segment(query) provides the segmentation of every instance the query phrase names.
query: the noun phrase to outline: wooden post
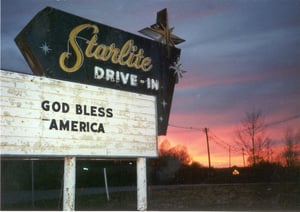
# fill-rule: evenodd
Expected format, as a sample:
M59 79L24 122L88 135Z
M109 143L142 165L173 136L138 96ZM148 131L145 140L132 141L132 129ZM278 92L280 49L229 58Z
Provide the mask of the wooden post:
M137 158L137 210L143 211L147 210L147 183L146 164L146 158Z
M229 168L231 168L231 146L229 144Z
M63 203L63 210L66 211L74 211L75 209L75 192L76 172L76 158L74 157L65 157L64 166L64 184Z
M207 147L208 156L208 160L209 170L211 168L211 164L210 153L209 143L208 136L208 130L206 127L204 130L206 135Z

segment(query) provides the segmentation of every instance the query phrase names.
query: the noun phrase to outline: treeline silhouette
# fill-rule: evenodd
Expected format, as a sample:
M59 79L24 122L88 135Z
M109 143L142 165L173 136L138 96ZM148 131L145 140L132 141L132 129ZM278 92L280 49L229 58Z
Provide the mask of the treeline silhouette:
M238 167L234 166L229 168L211 168L205 167L199 163L193 162L186 149L184 146L179 145L171 147L170 143L166 140L161 143L159 150L159 158L149 160L148 162L149 176L152 184L156 185L161 184L190 184L213 183L245 183L276 182L296 182L300 183L300 167L295 165L283 167L280 163L274 163L262 160L258 163L249 167Z
M269 183L282 182L294 182L299 183L300 175L300 171L299 167L284 167L279 164L264 162L251 167L211 168L204 167L197 163L186 164L181 162L177 157L163 156L156 159L148 159L147 164L147 169L148 185L194 184L221 183L256 183L265 182ZM62 189L64 160L38 160L34 161L26 160L1 160L1 192L3 195L7 191L30 190L33 188L36 190L51 189ZM99 161L87 160L78 160L76 166L76 188L100 187L104 187L104 179L103 168L106 168L109 187L116 186L136 186L136 161L127 159L125 160L103 160ZM233 175L234 170L238 171L239 175Z

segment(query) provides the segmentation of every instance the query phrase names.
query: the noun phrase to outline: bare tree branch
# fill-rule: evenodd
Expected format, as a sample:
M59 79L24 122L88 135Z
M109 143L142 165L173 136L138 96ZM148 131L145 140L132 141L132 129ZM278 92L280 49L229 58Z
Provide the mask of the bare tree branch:
M266 126L262 112L253 110L252 112L246 112L246 114L244 118L241 122L241 126L236 132L237 141L236 143L241 146L245 150L249 157L249 160L253 166L254 165L258 162L262 160L264 160L265 155L264 152L267 146L268 142L269 139L265 136Z

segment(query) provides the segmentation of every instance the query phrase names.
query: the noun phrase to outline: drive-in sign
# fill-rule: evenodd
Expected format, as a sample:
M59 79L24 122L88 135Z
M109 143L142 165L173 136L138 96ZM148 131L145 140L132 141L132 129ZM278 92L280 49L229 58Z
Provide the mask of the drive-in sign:
M166 135L174 88L175 84L184 72L179 61L180 49L173 47L184 40L172 34L172 29L168 28L167 10L163 9L157 13L157 23L138 31L150 37L157 41L151 40L48 7L36 15L29 23L17 36L15 40L27 62L36 76L29 75L0 70L1 105L1 132L1 156L42 156L65 157L64 169L63 210L75 210L76 157L137 157L137 210L147 210L147 190L146 157L157 157L157 135Z
M177 61L180 55L180 50L176 48L126 32L98 23L51 8L47 7L35 16L16 38L16 42L34 73L52 78L59 79L126 91L143 94L157 96L157 115L158 135L166 134L175 82L174 70L169 68Z

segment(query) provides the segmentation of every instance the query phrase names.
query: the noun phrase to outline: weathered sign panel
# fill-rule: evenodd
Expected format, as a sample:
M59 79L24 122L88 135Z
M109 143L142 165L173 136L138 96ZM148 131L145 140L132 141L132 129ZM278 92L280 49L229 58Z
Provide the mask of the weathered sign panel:
M155 41L79 17L53 8L47 7L36 15L24 29L20 33L16 38L16 42L34 73L38 75L42 75L53 78L77 82L104 87L157 96L157 111L158 135L166 134L175 83L175 79L174 70L169 68L178 60L180 54L180 50L172 46L168 46Z
M58 156L74 155L87 157L92 156L125 157L152 157L157 156L156 96L146 95L76 83L29 75L5 71L0 71L1 97L1 155L35 155Z

